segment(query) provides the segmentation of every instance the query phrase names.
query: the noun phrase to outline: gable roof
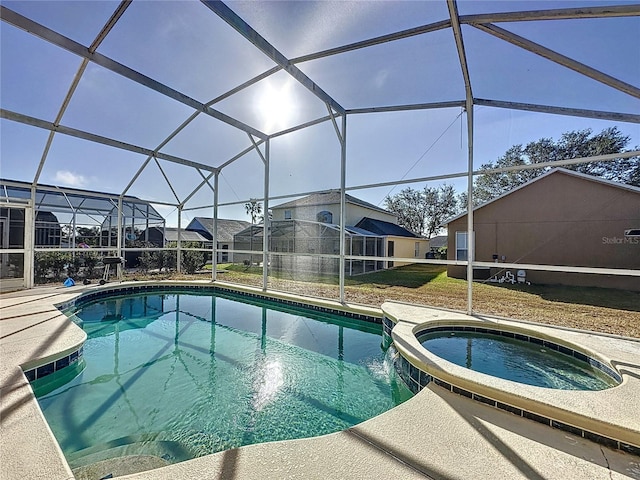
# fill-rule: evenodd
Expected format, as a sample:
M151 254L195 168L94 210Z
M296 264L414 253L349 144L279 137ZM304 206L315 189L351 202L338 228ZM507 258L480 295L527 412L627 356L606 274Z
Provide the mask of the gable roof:
M180 242L211 242L200 233L201 232L187 230L182 229L180 233ZM166 241L173 242L177 242L178 238L178 229L171 227L164 227L164 237ZM163 229L158 228L159 232Z
M374 219L367 217L365 217L356 224L356 227L379 235L417 238L421 238L420 236L394 223Z
M438 236L432 237L429 241L430 248L437 248L446 247L448 243L448 236L446 235L440 235Z
M249 224L248 226L234 234L234 236L241 236L246 237L247 235L252 236L250 235L257 236L263 236L264 224L260 223L261 224Z
M506 192L499 196L473 208L474 212L511 194L517 191L527 187L553 174L563 174L590 181L618 188L640 194L640 188L632 185L616 182L587 174L563 168L555 168L507 192ZM466 211L458 215L449 219L441 225L444 226L467 215Z
M251 225L249 221L230 219L217 219L217 242L232 242L234 235ZM213 238L213 218L207 217L195 217L186 228L186 230L191 230L202 231L197 227L198 223L202 228L204 228L209 238Z
M373 237L380 237L380 235L365 229L354 226L346 226L345 229L348 234L360 236ZM338 230L339 230L339 226L336 226Z
M307 206L320 206L340 203L340 191L331 191L311 194L301 198L278 205L270 207L272 210L277 209ZM392 213L382 208L347 194L345 194L345 201L352 204L388 214L393 215Z

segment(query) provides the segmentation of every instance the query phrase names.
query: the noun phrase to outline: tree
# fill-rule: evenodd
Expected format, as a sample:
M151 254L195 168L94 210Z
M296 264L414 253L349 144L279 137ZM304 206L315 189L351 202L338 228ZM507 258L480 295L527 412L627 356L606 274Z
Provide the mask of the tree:
M138 258L140 271L147 272L153 269L157 269L159 273L162 273L163 269L167 270L176 268L177 262L177 255L175 251L165 250L152 251L146 250L141 252L140 256ZM138 241L136 246L153 247L151 243L142 241ZM169 242L166 247L177 248L177 242Z
M245 211L251 218L252 225L256 223L256 221L260 216L262 212L262 205L258 200L252 199L245 204Z
M425 224L425 229L423 232L427 238L430 238L439 232L444 221L457 213L458 209L458 203L453 185L443 185L438 188L429 188L425 187L424 193L426 209Z
M397 194L393 196L386 196L385 201L386 209L397 216L398 220L398 224L415 233L421 234L424 229L424 199L420 191L407 187Z
M264 223L265 217L264 212L257 217L258 222L260 223ZM272 210L269 209L268 212L268 219L271 220L273 219L273 214Z
M625 152L631 137L623 135L615 126L592 136L592 129L566 132L556 141L546 138L531 142L525 146L515 145L508 149L497 161L484 164L479 168L481 170L532 165L544 162L587 157ZM549 171L549 167L535 169L482 174L477 177L474 183L473 200L474 205L479 205L499 196ZM625 159L583 163L565 167L572 170L617 182L640 186L640 157L632 157ZM466 205L466 193L458 199Z
M247 214L251 216L251 223L250 246L250 250L253 251L253 245L254 225L256 221L260 216L262 212L262 205L258 200L252 199L245 204L245 210ZM254 263L253 262L253 255L250 256L250 264Z
M181 252L181 269L188 274L193 274L204 266L206 262L206 257L205 252L193 250L185 250ZM182 242L182 246L185 248L197 248L201 246L198 242Z
M94 278L94 274L96 265L97 265L100 258L97 252L87 252L82 255L85 270L84 273L86 279L90 279Z
M439 231L444 220L457 213L458 202L453 185L443 185L439 187L426 187L422 190L415 190L409 187L404 189L396 195L385 197L385 205L387 209L398 217L398 224L415 233L429 238Z
M100 242L100 227L84 227L80 226L76 228L76 241L78 244L83 243L90 246L99 246Z

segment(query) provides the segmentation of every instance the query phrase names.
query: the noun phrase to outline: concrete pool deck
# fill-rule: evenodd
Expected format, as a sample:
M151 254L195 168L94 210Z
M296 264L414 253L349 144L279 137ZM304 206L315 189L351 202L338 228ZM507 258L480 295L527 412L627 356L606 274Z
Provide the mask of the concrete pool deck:
M556 479L605 479L640 478L640 457L604 446L573 434L540 424L453 393L431 383L410 400L383 414L344 431L316 438L252 445L125 476L129 479L236 479L332 478L339 479L402 478L465 479L499 478ZM127 457L101 463L74 476L44 418L23 371L54 360L78 348L85 340L85 333L65 317L54 305L70 301L83 292L113 287L121 284L109 284L105 286L45 287L0 295L0 476L3 480L34 479L60 480L123 475L154 464ZM514 321L529 328L551 329L553 336L576 336L583 335L589 349L617 362L625 387L607 390L609 412L615 412L615 422L634 430L640 422L640 397L629 398L640 384L640 341ZM389 307L400 318L412 307L394 303ZM419 307L423 315L442 315L444 311ZM351 312L382 311L358 306L346 306ZM336 302L312 301L330 308L346 308ZM216 282L215 285L255 292L259 290ZM191 285L195 282L161 282L167 285ZM281 298L301 298L278 293ZM506 321L482 317L487 321ZM196 282L210 287L211 282ZM576 408L589 408L580 403Z

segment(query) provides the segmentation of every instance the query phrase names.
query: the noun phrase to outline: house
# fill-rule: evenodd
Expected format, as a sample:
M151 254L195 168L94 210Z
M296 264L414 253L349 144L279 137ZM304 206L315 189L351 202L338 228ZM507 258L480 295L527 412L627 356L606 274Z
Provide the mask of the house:
M35 246L39 247L44 246L62 246L62 229L57 217L52 212L44 211L39 211L36 213L35 226Z
M371 232L384 238L384 243L386 246L386 256L390 257L413 258L425 258L428 252L429 244L428 240L408 230L394 222L391 222L364 217L354 226L358 229ZM386 267L390 268L397 265L405 265L407 262L399 262L388 261Z
M140 237L146 238L152 243L157 246L164 247L177 244L178 238L178 229L173 227L150 227L147 231L145 235ZM199 232L190 230L183 229L180 232L179 238L181 243L186 243L197 244L197 247L211 249L211 241L205 237Z
M313 194L295 200L271 207L273 221L297 219L298 220L314 221L331 224L340 224L340 191L331 191L330 192ZM385 221L392 223L397 223L397 217L391 213L377 206L347 194L345 194L346 212L346 225L354 225L364 217Z
M147 242L156 247L176 247L178 239L178 228L159 226L154 226L144 230L131 237L133 241L142 242ZM211 242L205 238L200 233L192 231L180 230L180 240L184 247L211 248ZM139 250L127 250L124 255L125 260L125 264L128 268L132 268L140 266L140 258L143 252ZM209 253L206 258L210 258L211 254ZM139 243L138 246L145 244Z
M448 235L439 235L429 239L429 249L428 258L434 258L436 259L445 258L448 240Z
M474 270L474 277L495 280L506 275L506 271L499 267L499 262L530 264L640 270L640 237L633 235L633 230L640 228L640 188L614 182L564 169L555 169L505 194L474 209L475 261L497 263L495 268ZM638 277L529 270L525 272L527 281L540 284L560 284L640 290ZM448 260L467 260L467 214L450 219L448 226ZM448 276L456 278L466 278L466 266L448 265ZM511 271L510 275L517 276L517 271Z
M350 247L345 253L351 255L381 256L411 258L425 258L428 248L427 240L397 224L397 218L393 213L345 193L345 213L347 234L353 237L362 237L362 239L355 238ZM274 221L289 220L316 222L327 225L332 225L339 230L340 220L340 191L331 191L330 192L313 194L271 208ZM387 262L384 268L394 267L394 262ZM395 262L395 266L408 263L399 263ZM361 240L363 248L358 248ZM333 253L339 253L335 247Z
M335 274L339 267L340 241L340 191L314 194L272 207L272 220L270 224L269 251L273 253L271 257L271 268L289 271ZM345 254L349 256L382 257L424 258L428 250L428 240L398 225L396 216L381 208L346 194L345 217ZM408 263L400 262L350 258L346 260L345 269L348 275L370 272ZM235 243L238 250L263 250L263 225L254 225L237 234ZM256 255L243 254L239 259L255 261Z
M229 253L228 250L234 250L234 236L251 225L250 222L241 220L227 219L217 219L217 263L223 263L234 262L233 253ZM213 221L215 219L208 217L195 217L187 226L185 230L190 231L197 232L210 242L212 241L214 228Z
M36 212L34 236L34 245L37 247L53 247L68 246L68 238L63 243L63 238L61 225L55 214L49 211L40 210ZM19 245L24 246L24 211L19 209L5 208L0 208L0 224L2 231L0 239L2 249L15 248Z

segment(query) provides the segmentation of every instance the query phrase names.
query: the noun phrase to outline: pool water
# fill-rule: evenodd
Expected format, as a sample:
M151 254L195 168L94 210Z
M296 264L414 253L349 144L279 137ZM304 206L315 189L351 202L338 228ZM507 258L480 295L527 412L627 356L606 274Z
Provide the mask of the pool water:
M488 333L452 331L437 331L419 335L419 340L424 347L434 354L448 361L475 371L521 383L549 388L569 390L601 390L618 385L615 380L597 368L585 362L538 344Z
M74 314L88 335L82 361L71 372L65 368L33 384L43 412L72 468L113 457L128 455L155 455L172 463L248 444L321 435L345 429L377 415L403 402L412 395L399 379L381 346L381 325L250 300L231 294L166 293L105 298L83 306Z

